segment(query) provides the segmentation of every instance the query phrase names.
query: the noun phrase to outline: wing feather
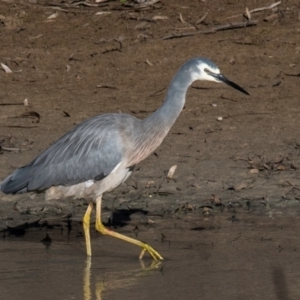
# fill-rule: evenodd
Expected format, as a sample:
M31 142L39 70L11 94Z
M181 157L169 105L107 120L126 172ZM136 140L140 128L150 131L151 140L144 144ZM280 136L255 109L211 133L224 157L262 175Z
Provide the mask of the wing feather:
M68 186L89 180L106 177L116 166L122 160L124 152L124 146L120 131L126 121L130 123L131 119L124 118L122 114L106 114L94 117L76 126L43 152L34 160L29 164L24 167L17 170L3 181L0 187L3 192L8 193L18 193L18 191L43 190L56 185L61 185Z

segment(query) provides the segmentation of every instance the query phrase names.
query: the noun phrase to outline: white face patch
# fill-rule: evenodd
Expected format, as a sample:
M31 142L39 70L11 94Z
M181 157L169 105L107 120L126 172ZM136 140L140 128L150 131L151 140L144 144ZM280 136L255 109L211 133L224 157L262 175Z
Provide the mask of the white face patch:
M94 183L94 181L93 180L89 180L85 182L85 187L87 188L93 185Z
M207 70L211 72L216 74L220 74L220 70L216 67L217 68L213 68L206 63L202 62L198 64L199 73L194 73L192 74L192 78L196 80L203 80L217 82L221 82L212 76L206 71L204 70Z

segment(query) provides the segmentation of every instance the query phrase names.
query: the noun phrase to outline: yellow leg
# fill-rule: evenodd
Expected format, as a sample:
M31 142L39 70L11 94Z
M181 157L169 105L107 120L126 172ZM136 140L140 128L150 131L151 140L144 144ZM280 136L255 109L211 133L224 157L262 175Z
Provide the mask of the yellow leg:
M87 256L91 256L92 255L91 250L90 231L90 216L94 205L93 202L90 202L87 209L83 219L83 226L85 237L86 244Z
M154 260L163 260L163 257L153 248L149 245L136 239L131 238L113 231L109 230L105 228L101 221L101 206L102 198L100 195L96 200L96 230L103 234L109 235L123 240L136 245L142 248L141 255L140 253L139 259L143 259L142 258L147 250Z

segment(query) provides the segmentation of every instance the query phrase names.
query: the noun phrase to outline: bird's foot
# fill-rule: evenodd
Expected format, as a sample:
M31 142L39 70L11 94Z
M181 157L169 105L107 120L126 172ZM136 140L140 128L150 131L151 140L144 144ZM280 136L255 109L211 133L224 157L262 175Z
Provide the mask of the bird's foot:
M143 248L139 257L139 259L142 259L146 251L148 251L150 255L151 255L153 259L157 261L158 260L163 260L163 258L154 248L149 245L145 243L144 242L142 248Z

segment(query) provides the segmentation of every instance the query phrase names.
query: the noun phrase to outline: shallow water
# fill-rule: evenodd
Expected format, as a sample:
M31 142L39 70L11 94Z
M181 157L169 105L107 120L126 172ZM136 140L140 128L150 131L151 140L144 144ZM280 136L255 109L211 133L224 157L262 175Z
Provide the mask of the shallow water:
M246 214L233 219L221 214L197 226L197 218L192 216L162 221L164 241L150 239L151 234L143 231L139 237L150 242L166 259L162 263L154 264L147 256L141 264L137 258L139 251L136 247L117 240L99 235L92 235L93 256L91 260L86 259L84 241L74 230L69 236L57 229L47 230L52 240L51 245L40 242L45 235L45 230L29 228L24 236L18 237L6 235L0 243L1 269L0 274L0 289L1 299L82 299L86 300L101 299L300 299L300 240L298 235L300 219L296 217L286 216L275 217L250 215Z

